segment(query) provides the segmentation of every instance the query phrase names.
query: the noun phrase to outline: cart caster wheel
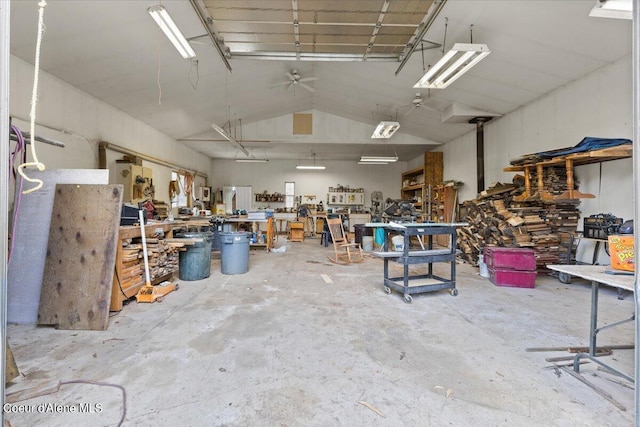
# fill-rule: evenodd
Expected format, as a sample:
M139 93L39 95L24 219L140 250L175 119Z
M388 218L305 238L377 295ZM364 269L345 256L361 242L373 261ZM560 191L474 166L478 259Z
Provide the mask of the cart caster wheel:
M387 294L391 294L391 289L389 287L385 286L384 288L384 292Z
M453 297L454 295L454 297L458 295L458 290L456 288L452 288L450 292Z
M572 277L570 274L562 272L559 272L558 277L559 281L564 284L570 284L572 279Z
M160 303L163 302L164 298L165 297L159 297L155 300Z
M176 283L175 286L175 291L178 291L180 287L179 288L179 284Z
M405 303L410 304L413 302L413 299L411 295L405 293L404 298Z

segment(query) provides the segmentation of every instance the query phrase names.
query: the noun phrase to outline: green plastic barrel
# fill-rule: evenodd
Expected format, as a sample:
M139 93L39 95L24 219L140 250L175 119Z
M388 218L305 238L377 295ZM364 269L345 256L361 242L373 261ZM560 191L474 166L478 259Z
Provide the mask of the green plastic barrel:
M188 238L192 238L196 240L195 245L185 245L186 250L179 253L179 276L180 280L191 281L200 280L210 276L211 258L211 241L208 233L185 233L183 237Z

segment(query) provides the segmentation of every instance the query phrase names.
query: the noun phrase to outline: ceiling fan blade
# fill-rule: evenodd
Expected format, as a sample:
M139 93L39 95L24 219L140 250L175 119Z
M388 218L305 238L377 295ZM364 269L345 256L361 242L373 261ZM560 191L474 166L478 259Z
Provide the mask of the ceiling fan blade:
M294 81L295 79L294 75L292 73L288 72L285 73L290 80L290 81Z
M308 85L304 83L298 83L299 86L304 88L309 91L313 93L314 91L315 93L315 89Z
M284 82L282 83L281 83L270 86L270 88L274 88L286 85L290 85L292 83L290 82Z
M412 112L418 108L418 106L414 104L403 114L401 115L403 116L407 116L411 114Z
M318 80L318 77L306 77L298 80L298 82L306 82Z
M430 106L428 104L424 104L422 105L425 109L439 113L442 113L442 111L436 107Z

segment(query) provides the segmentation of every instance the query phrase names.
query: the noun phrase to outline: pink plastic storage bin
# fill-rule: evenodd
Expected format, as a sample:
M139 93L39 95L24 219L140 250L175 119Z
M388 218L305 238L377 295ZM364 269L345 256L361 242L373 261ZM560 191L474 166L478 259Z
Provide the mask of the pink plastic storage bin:
M489 270L490 280L494 285L506 287L534 288L537 275L537 271L525 271L502 269L494 269L490 268Z
M532 249L520 248L486 247L484 250L484 261L489 269L508 269L530 271L536 271L536 265L535 254Z

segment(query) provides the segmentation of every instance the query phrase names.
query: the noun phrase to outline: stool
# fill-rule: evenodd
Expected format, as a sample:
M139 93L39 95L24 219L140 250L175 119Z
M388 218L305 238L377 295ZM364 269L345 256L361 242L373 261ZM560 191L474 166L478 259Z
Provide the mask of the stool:
M289 240L293 242L304 242L304 228L305 222L293 221L289 223Z

